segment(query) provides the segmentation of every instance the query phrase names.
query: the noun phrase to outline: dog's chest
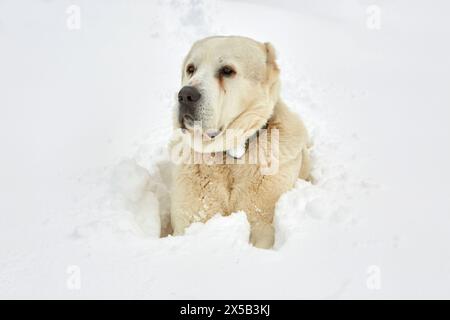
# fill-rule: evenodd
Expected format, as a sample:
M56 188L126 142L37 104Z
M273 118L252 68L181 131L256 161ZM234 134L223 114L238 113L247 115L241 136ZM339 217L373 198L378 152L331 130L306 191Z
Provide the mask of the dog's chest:
M263 178L260 173L257 165L227 165L199 165L196 177L197 182L200 187L200 198L202 202L202 208L207 209L213 214L220 212L227 214L241 209L236 206L239 199L255 193Z

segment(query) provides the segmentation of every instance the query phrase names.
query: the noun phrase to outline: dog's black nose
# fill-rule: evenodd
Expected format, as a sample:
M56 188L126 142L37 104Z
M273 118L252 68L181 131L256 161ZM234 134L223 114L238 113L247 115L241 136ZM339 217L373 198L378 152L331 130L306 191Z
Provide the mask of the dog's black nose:
M185 86L179 91L178 96L178 100L180 103L190 107L194 106L197 101L201 98L201 94L200 93L195 87L191 86Z

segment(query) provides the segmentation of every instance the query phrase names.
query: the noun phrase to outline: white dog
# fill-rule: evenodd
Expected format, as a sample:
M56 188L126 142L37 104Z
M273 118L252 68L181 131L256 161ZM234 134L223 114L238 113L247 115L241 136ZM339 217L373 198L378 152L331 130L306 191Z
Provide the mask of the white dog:
M246 212L251 228L251 241L256 247L271 248L274 242L273 218L275 205L281 194L292 188L297 178L307 179L309 175L308 138L305 128L298 116L290 111L280 98L279 70L275 60L275 51L271 44L258 42L248 38L234 36L228 37L218 37L205 38L195 43L184 61L182 72L182 87L178 95L179 102L175 114L174 122L176 131L181 134L181 145L188 150L189 157L177 165L173 173L171 213L172 227L175 235L181 234L192 222L205 221L218 213L225 215L238 211Z

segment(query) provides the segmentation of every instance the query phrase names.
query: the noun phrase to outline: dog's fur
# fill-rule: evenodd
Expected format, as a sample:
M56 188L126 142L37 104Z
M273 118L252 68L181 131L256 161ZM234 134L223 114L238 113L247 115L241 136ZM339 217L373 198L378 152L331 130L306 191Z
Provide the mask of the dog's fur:
M272 175L264 175L260 170L261 164L180 164L174 168L171 199L171 219L174 235L180 235L193 222L206 221L217 213L227 215L233 212L242 211L246 212L251 228L251 243L257 247L268 248L273 247L274 237L273 221L275 204L282 194L292 188L297 178L307 179L309 174L308 137L306 130L299 117L288 109L279 96L280 88L279 73L274 50L271 44L258 42L248 38L234 37L212 37L201 40L194 44L183 64L182 85L198 87L203 99L199 103L199 117L202 122L202 130L219 130L220 134L215 138L204 141L202 152L216 152L225 151L222 156L229 157L225 152L228 145L223 133L239 128L239 141L244 141L255 135L267 123L267 132L277 128L279 134L278 171ZM217 69L226 64L232 67L235 72L233 76L224 78L217 74ZM175 130L183 126L175 111ZM195 73L189 74L185 69L191 65L195 65ZM192 130L187 130L185 134L192 134Z

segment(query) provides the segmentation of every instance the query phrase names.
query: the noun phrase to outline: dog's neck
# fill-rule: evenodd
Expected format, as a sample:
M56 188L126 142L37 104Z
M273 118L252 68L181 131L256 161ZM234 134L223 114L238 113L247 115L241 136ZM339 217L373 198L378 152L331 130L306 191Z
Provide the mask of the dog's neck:
M277 105L282 102L281 101L278 94L279 90L279 85L277 81L276 90L275 88L276 93L276 97L272 100L275 101L272 109L272 113L261 128L256 131L253 135L246 139L244 143L226 151L227 155L235 159L240 159L244 156L248 149L250 140L253 139L259 135L262 130L266 130L269 128L269 124L273 121L277 109Z
M262 130L267 130L269 126L269 123L272 117L270 117L262 127L255 132L255 134L247 139L244 144L235 147L226 151L227 155L232 158L236 159L240 159L244 156L248 149L249 145L249 141L254 138L257 137Z

